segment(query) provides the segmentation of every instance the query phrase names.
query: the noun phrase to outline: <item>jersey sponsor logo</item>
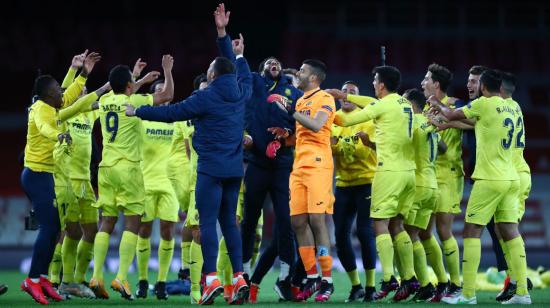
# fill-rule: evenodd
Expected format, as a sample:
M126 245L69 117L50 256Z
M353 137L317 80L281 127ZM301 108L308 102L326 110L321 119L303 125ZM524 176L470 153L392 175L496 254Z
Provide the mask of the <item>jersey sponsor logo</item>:
M87 124L77 123L78 122L73 122L72 124L72 128L80 130L91 131L92 128L91 125Z
M444 254L448 257L455 253L457 251L455 250L452 251L448 253L446 253Z
M146 130L146 134L151 135L157 135L168 136L172 136L173 134L173 129L153 129L147 128Z
M311 100L309 103L308 101L305 105L306 107L312 105L313 102Z
M308 108L307 110L301 110L300 113L304 115L309 117L311 112Z

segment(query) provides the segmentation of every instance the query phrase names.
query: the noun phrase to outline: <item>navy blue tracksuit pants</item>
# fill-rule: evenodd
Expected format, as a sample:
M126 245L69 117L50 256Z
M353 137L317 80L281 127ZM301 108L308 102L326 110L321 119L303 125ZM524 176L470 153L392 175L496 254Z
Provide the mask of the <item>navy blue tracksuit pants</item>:
M58 211L55 205L55 195L53 174L46 172L35 172L28 168L24 168L21 177L21 182L24 190L30 200L37 219L39 223L39 232L34 244L31 265L29 274L29 278L38 278L42 275L48 275L48 268L53 256L58 236L61 228Z
M279 257L280 260L292 266L294 262L295 255L294 238L290 222L289 195L289 180L291 168L266 168L258 166L253 163L249 163L245 173L244 181L245 185L243 217L241 224L241 232L243 247L243 261L248 262L251 258L253 253L255 230L257 226L258 220L262 212L262 207L268 192L272 200L275 216L275 222L278 231L275 239L277 242Z
M203 269L203 273L209 274L217 271L216 267L216 263L218 252L218 240L216 228L216 222L219 221L222 233L225 239L228 252L234 273L242 272L242 248L240 235L236 219L236 211L242 178L238 177L222 178L207 175L202 173L198 173L195 193L196 203L196 207L199 214L199 218L201 237L201 246L204 260Z
M337 254L346 272L348 272L356 269L355 254L351 242L351 229L354 221L356 218L357 234L360 243L364 270L374 269L376 262L376 245L372 219L370 217L370 206L371 184L360 185L347 187L336 187L333 219L335 227L335 234Z

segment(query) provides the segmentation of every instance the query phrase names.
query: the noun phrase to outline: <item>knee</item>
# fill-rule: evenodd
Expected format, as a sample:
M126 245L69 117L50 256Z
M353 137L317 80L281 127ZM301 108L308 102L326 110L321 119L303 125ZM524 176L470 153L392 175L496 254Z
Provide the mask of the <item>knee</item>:
M162 239L166 241L171 241L173 237L173 227L174 223L170 222L161 221L160 228L160 234Z
M307 222L306 216L304 215L297 215L291 217L291 224L293 229L297 234L298 232L305 229Z
M194 242L198 244L202 243L201 242L201 233L199 228L198 227L194 227L192 230L192 237Z
M109 234L112 234L115 225L117 221L117 217L103 217L102 220L101 224L100 229L101 232L105 232Z
M66 232L66 236L74 240L80 239L82 236L82 232L78 223L70 222L71 223L67 223L66 226L65 230Z

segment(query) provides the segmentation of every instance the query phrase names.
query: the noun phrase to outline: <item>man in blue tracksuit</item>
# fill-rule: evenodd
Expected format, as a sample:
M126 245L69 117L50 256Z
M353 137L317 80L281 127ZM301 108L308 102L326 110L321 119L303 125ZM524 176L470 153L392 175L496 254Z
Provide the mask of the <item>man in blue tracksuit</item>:
M250 262L253 251L255 231L266 196L269 192L273 205L278 232L273 239L277 241L279 258L281 262L281 272L275 288L282 300L290 300L290 281L289 277L290 267L294 264L295 254L294 238L290 222L289 199L289 179L293 161L293 148L284 145L284 138L294 134L295 128L295 120L286 114L281 112L275 104L267 103L267 97L271 94L279 94L285 96L293 103L304 94L292 85L292 80L283 74L280 62L271 56L260 67L260 73L252 73L253 79L253 89L251 99L246 103L245 124L245 130L252 140L248 140L247 153L245 160L248 164L244 179L245 188L244 195L244 213L241 225L241 232L243 247L243 260L245 274L250 275ZM225 29L229 21L229 16L222 3L215 12L215 20L218 36L217 43L222 56L235 60L235 57L231 49L231 39L226 33ZM273 141L280 137L281 148L273 148ZM273 127L280 127L286 130L273 133L267 130Z
M200 91L196 91L184 101L172 105L157 107L143 106L134 111L127 109L127 114L136 116L144 120L164 122L174 122L195 119L195 131L193 137L193 146L198 155L197 178L195 197L199 215L203 258L204 258L203 272L206 276L206 284L199 304L210 304L223 289L216 272L216 262L218 251L218 239L216 231L216 221L219 221L226 243L234 273L233 284L233 293L229 303L241 303L248 291L248 287L242 276L242 247L240 235L236 222L236 210L239 191L243 174L243 147L242 142L244 127L244 117L245 103L250 97L252 86L252 78L248 64L242 55L244 49L242 36L233 42L233 51L237 54L235 63L223 57L218 57L211 63L207 73L208 86Z

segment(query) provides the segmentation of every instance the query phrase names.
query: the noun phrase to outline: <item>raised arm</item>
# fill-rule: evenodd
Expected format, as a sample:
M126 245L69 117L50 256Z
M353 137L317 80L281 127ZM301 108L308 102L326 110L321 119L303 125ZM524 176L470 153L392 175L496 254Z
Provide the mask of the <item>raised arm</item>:
M92 52L87 55L84 60L81 73L65 91L62 98L63 102L62 109L70 105L77 100L84 86L88 76L94 68L95 64L101 60L101 56L97 52Z
M82 53L74 56L71 62L71 65L61 85L61 88L64 89L68 88L73 82L76 76L77 71L83 66L84 59L86 58L88 51L89 50L86 50Z
M188 120L196 118L204 113L205 102L201 102L199 96L195 93L185 100L178 103L165 106L149 106L145 105L136 109L131 105L126 105L126 116L136 116L144 120L172 123L173 122Z
M80 113L84 112L91 111L93 103L99 99L103 94L110 90L110 85L108 82L100 88L93 92L79 98L75 103L70 106L60 110L58 115L58 119L63 122Z
M163 89L159 92L153 94L153 105L157 105L172 101L174 92L174 83L172 74L172 70L174 61L174 58L170 55L163 55L162 61L162 65L165 78Z
M228 10L226 13L224 3L218 5L218 6L214 12L214 19L217 31L218 36L217 40L217 44L220 51L221 56L225 57L229 59L234 62L237 61L232 49L231 39L228 34L227 36L226 29L227 24L228 26L230 13Z
M251 72L248 64L246 60L243 55L244 53L244 39L242 35L243 34L239 34L240 38L232 41L232 48L235 55L236 53L236 70L237 80L239 88L244 100L247 101L250 97L252 92L253 80Z

